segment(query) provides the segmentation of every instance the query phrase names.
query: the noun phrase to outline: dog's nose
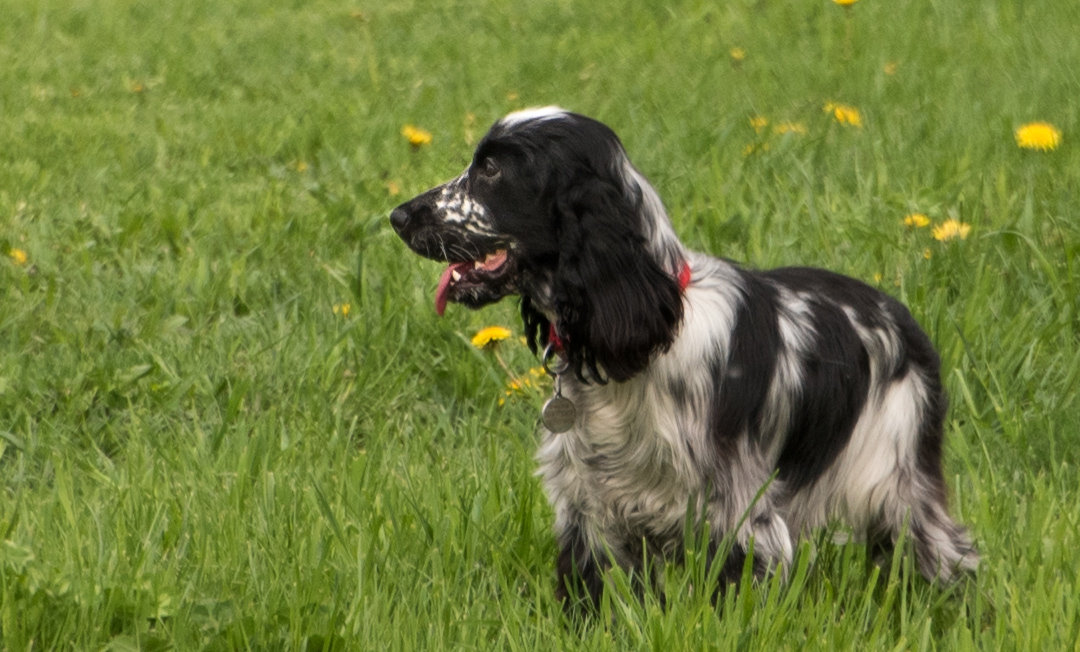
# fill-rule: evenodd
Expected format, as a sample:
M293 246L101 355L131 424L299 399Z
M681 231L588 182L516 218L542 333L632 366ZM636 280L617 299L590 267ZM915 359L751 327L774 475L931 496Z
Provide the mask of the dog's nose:
M409 221L410 213L401 207L397 207L390 213L390 222L397 233L403 234Z

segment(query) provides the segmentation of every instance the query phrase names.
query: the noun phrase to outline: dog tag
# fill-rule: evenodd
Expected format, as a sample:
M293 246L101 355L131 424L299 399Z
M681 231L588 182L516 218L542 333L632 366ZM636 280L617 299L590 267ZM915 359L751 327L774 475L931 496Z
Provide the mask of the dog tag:
M543 404L541 413L543 425L551 432L556 434L565 432L573 426L576 419L576 407L572 401L558 394Z
M554 378L554 396L545 402L541 410L541 421L550 432L557 434L565 432L572 428L576 420L576 407L572 401L561 394L561 376L547 365L555 350L555 343L548 343L542 357L542 364L545 372Z
M554 387L555 395L544 404L541 411L542 422L549 431L556 434L566 432L574 425L576 418L576 407L570 399L564 397L561 392L561 377L548 370L554 377Z

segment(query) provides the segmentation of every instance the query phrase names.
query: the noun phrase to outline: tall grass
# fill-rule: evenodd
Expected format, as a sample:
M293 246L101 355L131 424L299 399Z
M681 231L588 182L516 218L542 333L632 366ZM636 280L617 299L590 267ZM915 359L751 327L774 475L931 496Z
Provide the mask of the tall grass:
M906 648L1073 649L1080 634L1079 342L1080 158L1078 4L1066 2L812 2L534 3L337 2L9 0L0 27L0 449L0 648L695 649ZM531 461L542 383L511 390L494 354L472 348L468 336L491 322L517 327L512 301L475 314L452 307L441 321L430 307L438 266L410 255L387 227L386 215L395 203L458 172L489 123L510 109L559 103L609 122L665 199L678 231L691 246L760 266L812 263L866 279L907 302L941 349L951 402L947 463L955 513L972 528L986 561L976 580L948 590L914 579L907 557L878 568L859 545L832 545L827 534L801 547L789 583L749 584L714 607L701 589L709 580L691 541L688 564L664 568L668 596L638 599L615 572L600 614L584 623L567 622L554 600L552 519ZM1018 149L1013 129L1032 120L1048 120L1065 134L1052 152ZM942 241L902 220L912 212L971 225L967 238ZM514 374L526 375L535 360L512 338L498 352ZM413 148L399 134L406 123L431 131L431 144ZM827 103L853 106L862 126L839 123Z

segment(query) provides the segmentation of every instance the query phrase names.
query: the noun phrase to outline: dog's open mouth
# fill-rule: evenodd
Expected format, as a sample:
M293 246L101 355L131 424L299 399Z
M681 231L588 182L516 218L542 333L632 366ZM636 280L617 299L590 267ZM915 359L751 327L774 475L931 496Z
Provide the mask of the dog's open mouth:
M512 259L506 249L497 249L480 259L469 261L451 263L441 275L436 292L435 301L436 312L439 316L443 315L448 301L462 302L474 308L497 300L509 292L512 284Z

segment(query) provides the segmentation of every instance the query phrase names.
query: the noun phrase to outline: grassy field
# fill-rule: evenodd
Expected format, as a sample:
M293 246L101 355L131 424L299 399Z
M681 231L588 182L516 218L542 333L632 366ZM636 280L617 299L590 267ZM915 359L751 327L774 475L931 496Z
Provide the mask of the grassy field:
M1073 2L863 0L846 9L831 2L565 2L358 2L5 0L0 35L0 646L5 649L776 649L1076 649L1080 630L1080 92L1080 4ZM494 323L521 331L512 300L477 314L452 306L440 321L431 306L439 266L408 254L385 219L394 204L459 172L488 124L509 110L554 102L612 124L668 205L677 230L691 246L762 267L794 263L829 267L872 282L908 303L941 350L951 403L947 460L954 512L971 528L986 561L976 580L946 591L914 578L906 559L879 570L858 545L805 545L788 584L748 585L715 608L704 598L702 561L669 568L666 608L652 594L639 602L616 573L599 617L570 623L555 602L551 516L532 461L543 381L508 389L507 373L527 375L536 362L514 336L494 355L468 343L475 330ZM1039 119L1054 124L1062 140L1046 152L1018 147L1014 130ZM431 143L412 147L400 133L406 124L430 131Z

